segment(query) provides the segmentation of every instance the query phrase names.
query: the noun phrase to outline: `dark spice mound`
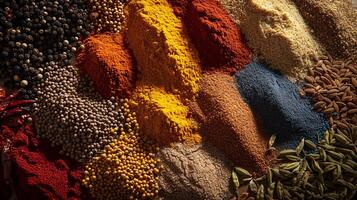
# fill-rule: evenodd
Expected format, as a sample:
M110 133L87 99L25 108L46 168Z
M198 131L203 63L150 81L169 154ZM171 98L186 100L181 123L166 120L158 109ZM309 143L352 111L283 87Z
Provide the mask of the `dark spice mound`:
M255 114L261 122L264 128L269 132L277 134L277 144L282 147L294 148L299 142L302 137L317 142L317 138L323 134L329 127L326 119L321 114L314 112L309 99L301 97L297 86L286 78L274 72L266 67L265 65L253 62L244 69L236 74L237 84L240 92Z
M0 66L5 67L16 85L19 85L25 88L30 88L33 83L40 80L44 77L43 70L50 62L58 62L66 64L70 64L74 52L81 47L80 39L84 36L87 36L92 27L89 19L86 2L85 0L59 0L55 1L49 0L1 0L0 5Z

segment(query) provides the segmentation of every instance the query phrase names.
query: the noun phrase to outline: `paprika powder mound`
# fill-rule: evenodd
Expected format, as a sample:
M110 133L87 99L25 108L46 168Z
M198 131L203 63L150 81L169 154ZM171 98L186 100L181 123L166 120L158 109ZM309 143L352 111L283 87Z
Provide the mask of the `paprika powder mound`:
M191 39L198 51L202 64L205 69L222 70L230 72L234 72L238 69L240 69L250 62L251 58L251 53L245 43L240 31L237 27L235 23L217 0L192 0L194 1L182 0L177 1L170 0L176 14L182 18L185 26Z
M125 97L130 94L131 90L134 88L135 78L135 70L134 66L135 64L130 51L126 48L124 38L119 32L114 34L100 34L91 36L84 41L85 47L84 51L80 52L77 58L78 67L85 73L88 74L93 81L97 90L103 97L108 98L113 96L121 98Z
M80 184L80 179L82 175L82 169L80 165L58 154L56 149L50 146L47 141L38 140L35 135L32 125L20 125L15 128L4 125L1 127L2 133L5 133L10 140L12 145L10 153L11 160L13 161L13 178L17 199L27 199L31 196L31 199L73 199L88 198L88 194L84 194Z

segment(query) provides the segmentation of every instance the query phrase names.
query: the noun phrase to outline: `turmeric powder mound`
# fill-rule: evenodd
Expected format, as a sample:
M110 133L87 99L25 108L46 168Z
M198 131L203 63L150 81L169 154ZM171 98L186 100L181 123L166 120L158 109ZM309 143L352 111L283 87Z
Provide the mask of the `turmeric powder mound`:
M201 139L197 131L197 124L190 118L188 118L189 114L189 108L181 103L178 97L165 91L164 89L156 87L141 86L134 92L132 104L137 114L137 119L143 133L154 139L160 144L167 145L173 142L181 142L185 141L189 143L198 143Z
M128 5L128 42L133 51L138 63L140 74L139 78L144 82L160 86L170 90L179 90L187 97L191 97L198 92L198 82L200 74L199 60L196 53L183 30L183 24L174 14L172 9L166 0L133 0Z
M134 64L132 56L129 50L124 43L124 37L118 33L116 34L103 34L93 35L85 40L85 49L77 57L78 67L85 73L89 75L94 82L96 88L101 95L107 98L114 96L122 98L128 95L132 91L135 79Z

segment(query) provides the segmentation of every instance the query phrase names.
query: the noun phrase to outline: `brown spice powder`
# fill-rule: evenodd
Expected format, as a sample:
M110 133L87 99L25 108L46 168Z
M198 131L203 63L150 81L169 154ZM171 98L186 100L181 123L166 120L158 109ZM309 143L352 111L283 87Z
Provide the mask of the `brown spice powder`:
M223 152L237 165L245 168L256 174L259 174L266 170L269 165L270 160L270 156L266 155L268 140L268 136L263 134L263 132L258 128L257 123L253 116L252 112L246 103L244 102L236 88L233 77L219 73L205 74L200 84L200 91L198 99L198 103L202 110L205 116L204 122L201 127L201 135Z
M350 1L342 0L327 1L305 0L293 0L300 12L303 17L308 24L314 31L314 35L318 38L321 43L331 55L336 58L347 58L351 53L351 51L357 47L357 30L356 28L357 24L356 15L354 12Z

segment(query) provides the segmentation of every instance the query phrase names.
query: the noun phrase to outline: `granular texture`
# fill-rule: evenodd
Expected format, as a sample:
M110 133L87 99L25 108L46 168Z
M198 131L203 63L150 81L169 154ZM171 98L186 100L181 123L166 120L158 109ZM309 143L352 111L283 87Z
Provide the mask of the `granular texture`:
M182 0L178 1L170 0L177 15L182 17L186 28L191 39L198 51L202 62L202 66L206 69L214 69L223 70L234 73L238 69L243 67L250 62L251 55L249 50L245 45L241 33L234 22L223 8L221 4L216 0L192 0L194 1Z
M15 128L8 126L1 126L2 136L6 135L11 138L11 152L10 152L14 173L12 176L14 183L17 199L29 199L30 196L33 199L72 199L89 198L82 195L80 184L80 180L83 171L80 165L56 153L56 149L50 146L48 142L43 140L38 140L31 125Z
M119 103L113 99L104 99L95 89L92 82L89 77L81 73L79 69L73 66L58 66L54 62L52 66L48 66L44 72L45 76L45 80L34 88L37 94L36 101L33 105L34 107L32 116L34 120L38 136L48 139L54 146L61 146L61 153L81 162L93 157L108 144L118 136L116 132L113 134L109 134L110 130L117 127L128 130L128 122L132 122L129 116L131 113L127 103L122 98Z
M296 4L305 20L308 24L314 31L314 35L315 35L330 54L332 56L336 58L346 58L350 55L352 50L357 48L357 18L356 20L357 15L353 14L353 9L350 0L322 0L318 1L314 0L292 0Z
M269 69L265 65L253 62L244 69L236 74L236 78L238 86L240 92L255 114L262 123L263 127L271 133L277 134L277 144L281 147L295 148L295 145L299 142L302 137L317 142L318 135L321 136L329 127L326 119L320 114L314 112L309 99L300 97L298 87L286 78L276 73Z
M93 197L97 199L113 200L140 199L154 199L158 193L158 178L159 168L158 164L159 160L155 158L155 154L158 150L154 143L140 135L139 136L138 127L131 132L127 133L122 132L118 138L108 145L105 148L100 154L93 158L90 162L86 164L84 175L83 184L88 187Z
M116 34L100 34L91 36L84 41L85 48L77 57L78 67L87 74L92 79L97 90L101 95L107 98L114 96L122 98L128 95L133 88L135 79L134 62L131 53L124 43L124 37L118 33Z
M85 3L88 3L90 7L90 16L91 20L93 23L95 32L99 33L100 32L119 32L123 27L125 23L124 8L124 6L127 0L90 0Z
M227 200L233 198L233 188L230 179L232 163L217 149L207 142L203 142L202 144L190 145L177 143L173 147L160 149L159 157L162 161L164 170L160 173L159 180L160 191L159 194L163 199L178 200L186 199L195 200L209 199L210 200Z
M331 58L325 57L318 61L315 68L309 71L308 76L305 77L304 90L306 94L312 97L314 104L314 109L325 114L329 121L331 128L335 130L338 128L339 130L348 132L354 128L352 127L357 125L357 62L352 58L345 61L332 60Z
M222 5L229 14L234 22L239 25L242 15L242 9L245 7L243 6L246 2L246 0L219 0Z
M239 16L240 26L243 33L247 40L250 47L269 64L269 67L280 70L283 73L289 75L293 78L300 78L306 73L308 69L314 67L313 58L320 56L322 51L319 45L314 39L311 34L309 28L305 23L298 10L293 3L287 0L277 0L273 1L259 0L248 0L241 5L237 4L236 7L243 6L239 11L241 16Z
M133 0L128 5L128 39L130 48L132 48L138 63L138 67L140 74L138 78L145 82L165 87L170 90L179 90L188 97L191 97L198 92L198 82L200 74L200 68L196 51L192 46L183 30L183 24L174 14L172 9L166 0Z
M137 88L133 97L133 107L138 115L138 121L143 132L161 144L167 145L173 142L184 141L196 143L200 141L200 137L198 134L197 125L189 116L190 112L188 107L184 105L176 95L166 92L163 88L144 86Z
M250 109L240 96L235 84L234 78L219 72L221 73L208 74L204 75L200 84L200 91L197 99L198 103L206 118L202 124L200 132L203 136L205 138L223 152L226 156L232 160L234 164L248 169L254 173L259 174L266 170L269 165L269 159L266 155L268 139L259 128Z

